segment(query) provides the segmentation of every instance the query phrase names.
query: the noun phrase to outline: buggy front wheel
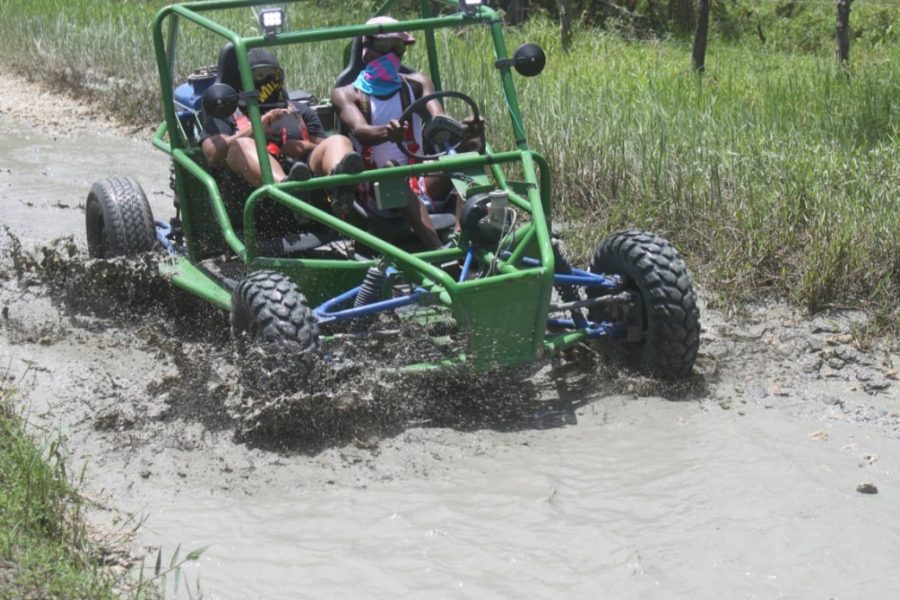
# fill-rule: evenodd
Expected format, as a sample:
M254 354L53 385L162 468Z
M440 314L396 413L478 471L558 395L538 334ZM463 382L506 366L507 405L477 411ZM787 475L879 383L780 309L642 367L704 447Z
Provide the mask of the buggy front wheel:
M600 245L593 256L590 267L591 272L621 276L624 289L634 292L636 301L629 323L629 341L624 342L626 357L638 369L663 378L685 377L690 374L698 352L700 331L699 310L690 275L681 256L667 240L653 233L639 230L627 230L614 233ZM591 320L600 320L606 317L595 308L591 315ZM597 288L590 288L589 295L598 296Z
M252 273L237 285L232 295L230 318L232 334L239 354L244 355L253 347L259 348L265 355L292 361L300 361L307 370L311 368L313 359L319 348L318 325L305 297L294 282L286 275L277 271L263 270Z

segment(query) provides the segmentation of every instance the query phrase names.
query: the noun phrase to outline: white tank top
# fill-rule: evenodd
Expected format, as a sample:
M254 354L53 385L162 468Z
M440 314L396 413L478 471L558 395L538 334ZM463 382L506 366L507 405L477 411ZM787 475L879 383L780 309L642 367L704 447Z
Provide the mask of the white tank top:
M371 115L371 125L376 126L387 124L390 120L396 119L402 114L403 110L401 95L399 91L387 99L380 99L375 96L369 96ZM382 167L387 161L392 160L401 165L408 164L409 159L399 148L396 143L389 141L373 146L372 160L376 167ZM421 148L422 144L421 134L422 128L422 119L417 113L412 116L412 125L416 144ZM413 90L409 84L404 82L409 90L409 96L412 102L415 98ZM360 152L361 145L356 139L351 136L355 149Z

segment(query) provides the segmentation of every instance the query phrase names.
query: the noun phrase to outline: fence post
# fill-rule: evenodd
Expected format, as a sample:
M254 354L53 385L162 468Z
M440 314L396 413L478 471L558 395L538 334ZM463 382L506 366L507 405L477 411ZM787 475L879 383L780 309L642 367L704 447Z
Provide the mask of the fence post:
M836 23L837 58L840 65L845 65L849 59L850 47L850 30L849 19L852 0L836 0L836 6L837 10Z
M571 26L571 0L557 0L557 4L559 16L561 43L564 50L568 51L571 46L572 37Z
M699 0L697 24L694 40L692 55L692 61L693 67L696 72L702 72L705 67L705 54L707 45L709 13L710 7L709 0Z

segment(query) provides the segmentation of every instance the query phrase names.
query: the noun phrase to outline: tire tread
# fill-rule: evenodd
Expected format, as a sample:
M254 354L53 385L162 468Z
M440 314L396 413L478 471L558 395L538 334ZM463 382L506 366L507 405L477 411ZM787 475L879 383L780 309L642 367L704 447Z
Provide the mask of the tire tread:
M152 250L156 240L155 226L151 209L145 194L139 184L133 179L126 177L112 177L95 182L92 187L85 206L89 251L92 257L103 258L110 258L118 256L132 256Z
M247 341L259 344L271 353L293 352L304 354L317 352L319 347L318 325L305 297L287 275L276 271L264 270L253 273L238 284L233 293L230 319L233 333L240 351L246 350Z
M661 377L684 377L690 374L698 352L700 327L699 310L688 270L679 253L667 240L653 233L639 230L624 230L613 234L596 250L591 262L591 271L596 273L623 274L633 280L644 297L648 320L648 331L640 359L641 367Z

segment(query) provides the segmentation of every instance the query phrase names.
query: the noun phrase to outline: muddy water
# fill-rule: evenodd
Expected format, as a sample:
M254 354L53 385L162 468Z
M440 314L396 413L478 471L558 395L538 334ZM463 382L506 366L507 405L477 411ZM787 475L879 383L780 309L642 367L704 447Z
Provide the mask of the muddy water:
M79 130L73 136L0 119L0 218L11 234L2 239L0 361L22 391L22 407L51 435L62 435L76 465L87 464L86 492L108 509L93 512L97 524L126 526L122 515L144 520L134 544L153 560L159 547L165 560L176 550L209 546L198 562L185 565L183 574L209 598L386 597L835 598L896 597L900 590L896 559L900 552L900 356L884 348L858 352L848 332L861 315L841 313L806 321L780 306L760 307L739 322L705 310L703 350L694 379L678 389L602 370L594 361L574 371L547 365L525 384L468 381L457 396L446 386L366 380L337 381L328 402L343 402L341 410L297 410L312 396L285 395L266 416L279 441L235 436L246 424L246 406L269 401L243 386L217 321L152 277L152 263L97 265L84 259L82 203L92 179L111 174L135 176L145 188L157 216L168 216L167 163L148 143ZM861 483L875 484L878 494L858 493ZM53 238L74 235L73 244Z

